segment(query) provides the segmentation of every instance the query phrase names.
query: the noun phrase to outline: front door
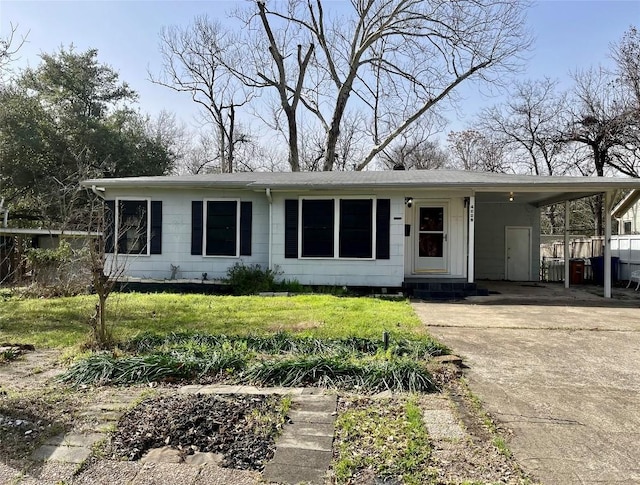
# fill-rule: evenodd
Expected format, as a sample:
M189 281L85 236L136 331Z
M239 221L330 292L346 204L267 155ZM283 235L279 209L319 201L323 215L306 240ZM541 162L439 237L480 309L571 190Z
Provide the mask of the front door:
M506 227L505 244L506 242L506 272L505 279L511 281L531 281L531 227Z
M417 206L416 211L417 216L415 246L414 254L415 258L414 268L416 273L426 272L433 273L448 273L448 250L447 229L448 205L440 202L440 204L422 204Z

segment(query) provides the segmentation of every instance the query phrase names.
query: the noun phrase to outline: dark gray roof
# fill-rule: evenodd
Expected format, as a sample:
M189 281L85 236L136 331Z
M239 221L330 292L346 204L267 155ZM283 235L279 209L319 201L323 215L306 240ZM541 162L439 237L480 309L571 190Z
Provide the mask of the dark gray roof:
M319 172L258 172L223 174L175 176L115 178L86 180L82 184L89 187L93 185L107 188L124 187L202 188L291 189L369 188L467 188L482 192L487 191L506 190L595 192L608 190L640 188L640 179L604 177L571 177L518 175L449 170L412 170L406 171Z

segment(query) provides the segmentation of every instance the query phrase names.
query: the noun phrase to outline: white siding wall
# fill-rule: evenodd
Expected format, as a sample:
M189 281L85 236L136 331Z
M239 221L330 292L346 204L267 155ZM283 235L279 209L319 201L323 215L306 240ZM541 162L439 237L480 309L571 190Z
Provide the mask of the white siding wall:
M532 230L532 250L531 273L532 280L537 281L539 277L540 218L539 209L531 205L492 199L491 195L478 194L476 199L475 240L475 279L505 280L505 226L530 226Z
M149 197L153 200L161 200L163 213L162 226L162 254L146 256L117 256L125 259L125 275L142 278L164 279L171 277L171 265L180 267L177 275L177 279L200 279L202 274L206 272L208 279L219 279L225 277L227 269L235 263L241 261L247 264L257 263L266 268L268 264L268 204L265 194L247 191L177 190L137 189L133 190L118 189L106 192L106 199L133 197ZM208 257L191 255L191 203L195 200L202 200L206 198L237 199L244 201L252 201L252 256L230 257Z
M302 284L317 285L333 285L397 287L402 285L404 277L404 195L400 196L396 193L380 193L375 194L378 199L391 199L390 216L390 259L378 260L320 259L302 259L284 258L285 227L284 204L285 199L296 199L310 193L273 193L273 263L283 274L283 278L296 280ZM335 193L319 192L313 191L312 196L336 197ZM354 193L344 192L339 196L371 196L371 193Z
M620 221L619 234L636 234L640 233L640 202L635 203L619 220ZM624 230L624 222L630 222L631 228L628 232Z

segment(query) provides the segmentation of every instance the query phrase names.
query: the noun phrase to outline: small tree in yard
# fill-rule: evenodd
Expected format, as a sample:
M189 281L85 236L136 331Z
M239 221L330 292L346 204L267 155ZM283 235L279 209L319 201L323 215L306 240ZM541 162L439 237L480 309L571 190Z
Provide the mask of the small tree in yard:
M90 317L88 322L91 327L91 336L90 345L99 348L109 348L112 344L112 334L108 322L106 309L109 296L118 284L126 268L126 258L118 254L117 249L111 256L106 249L113 244L114 248L124 233L135 246L142 236L141 222L146 216L143 212L133 219L121 220L116 224L116 216L114 208L107 206L102 199L89 191L90 202L87 215L89 226L101 236L91 240L88 246L88 263L92 286L98 300L95 306L95 314Z

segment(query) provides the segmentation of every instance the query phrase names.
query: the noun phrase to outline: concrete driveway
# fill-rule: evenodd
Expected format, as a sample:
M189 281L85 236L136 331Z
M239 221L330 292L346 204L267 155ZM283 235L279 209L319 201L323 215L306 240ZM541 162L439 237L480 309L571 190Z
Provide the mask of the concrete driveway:
M505 428L511 431L505 437L511 450L523 469L545 484L640 484L640 292L617 290L615 294L619 299L608 302L598 296L576 289L569 290L556 286L513 284L495 284L491 289L501 292L487 297L476 297L461 303L414 303L414 308L432 334L465 359L467 377L472 391L482 400L485 410Z

